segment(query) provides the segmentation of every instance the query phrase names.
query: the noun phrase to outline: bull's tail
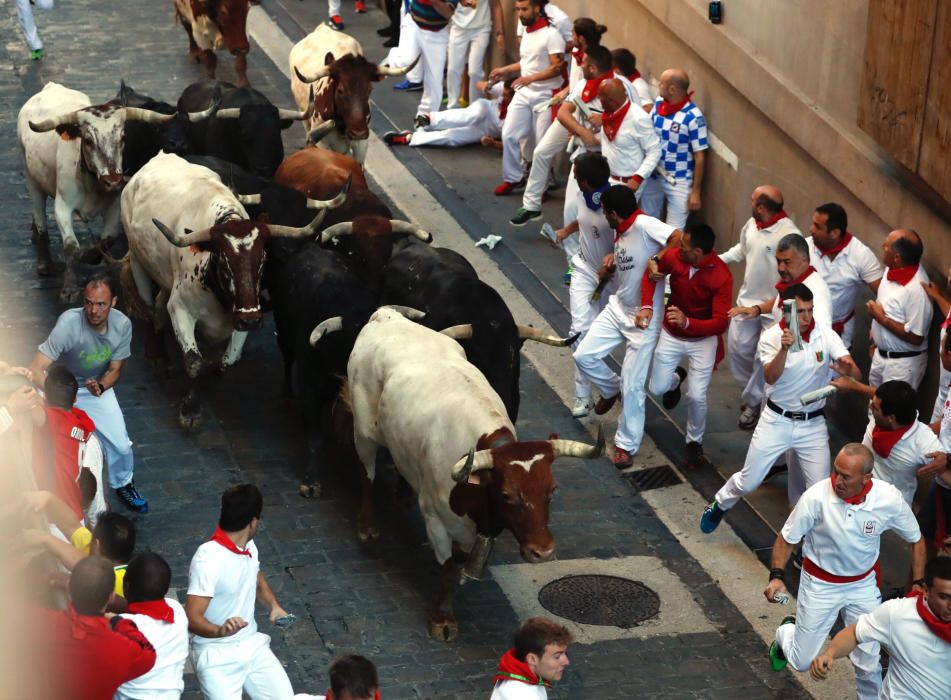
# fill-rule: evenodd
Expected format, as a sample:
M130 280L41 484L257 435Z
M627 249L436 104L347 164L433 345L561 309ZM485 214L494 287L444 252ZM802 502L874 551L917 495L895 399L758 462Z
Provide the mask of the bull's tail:
M120 286L127 315L140 319L153 320L153 311L142 298L132 273L131 254L127 253L120 261L121 265L120 276Z
M348 413L352 414L352 395L349 383L346 377L341 376L337 378L341 381L341 386L334 404L334 412L336 412L338 408Z

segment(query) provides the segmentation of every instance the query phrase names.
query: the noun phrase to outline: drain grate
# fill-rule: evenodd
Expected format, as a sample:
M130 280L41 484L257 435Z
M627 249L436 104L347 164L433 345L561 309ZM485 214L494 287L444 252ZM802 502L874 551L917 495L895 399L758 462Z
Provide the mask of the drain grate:
M632 472L625 475L639 491L645 491L663 487L677 485L683 482L680 476L668 465L648 468Z
M656 616L660 608L659 596L651 589L639 582L620 577L601 575L576 575L557 579L547 584L539 591L538 600L545 609L554 614L581 624L604 626L614 626L627 629Z

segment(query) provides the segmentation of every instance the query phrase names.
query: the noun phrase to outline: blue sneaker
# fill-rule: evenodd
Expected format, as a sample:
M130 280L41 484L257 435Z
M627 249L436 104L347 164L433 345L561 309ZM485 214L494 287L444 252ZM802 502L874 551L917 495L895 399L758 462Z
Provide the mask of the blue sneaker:
M148 512L148 502L138 491L132 480L128 484L114 490L119 501L128 509L137 513L144 514Z
M394 85L392 89L403 92L419 92L423 90L423 82L412 82L405 78L403 81Z
M714 500L710 505L705 508L702 514L700 525L701 531L706 534L712 533L718 526L722 520L726 512L725 510L721 509Z

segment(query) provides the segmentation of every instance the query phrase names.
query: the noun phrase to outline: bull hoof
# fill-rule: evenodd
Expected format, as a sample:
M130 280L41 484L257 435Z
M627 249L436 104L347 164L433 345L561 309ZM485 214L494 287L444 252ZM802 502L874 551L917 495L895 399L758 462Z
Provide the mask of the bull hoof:
M179 417L179 424L181 428L187 432L194 433L200 428L202 421L202 411L200 410L196 413L185 413L180 410Z
M429 623L429 634L435 641L446 642L456 641L458 637L458 625L454 617L440 616L431 619Z
M197 352L190 350L184 354L184 363L187 376L191 379L197 378L201 373L204 363L201 355Z
M379 528L374 524L358 523L357 534L359 541L364 544L373 541L378 540L380 536Z
M299 495L304 498L311 499L319 498L322 494L322 485L318 482L315 482L308 484L303 483L299 485Z

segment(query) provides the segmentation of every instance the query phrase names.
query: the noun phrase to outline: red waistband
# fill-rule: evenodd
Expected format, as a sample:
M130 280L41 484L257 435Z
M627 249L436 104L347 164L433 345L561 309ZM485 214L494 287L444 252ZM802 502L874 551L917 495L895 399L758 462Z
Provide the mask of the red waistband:
M841 336L844 331L844 327L854 316L854 308L845 318L839 321L835 321L831 324L833 329L837 334Z
M821 568L805 556L803 562L802 570L814 577L826 582L838 584L842 584L856 582L862 580L867 577L870 573L875 572L877 582L880 576L879 564L877 560L873 567L864 573L852 576L841 576L830 573Z

